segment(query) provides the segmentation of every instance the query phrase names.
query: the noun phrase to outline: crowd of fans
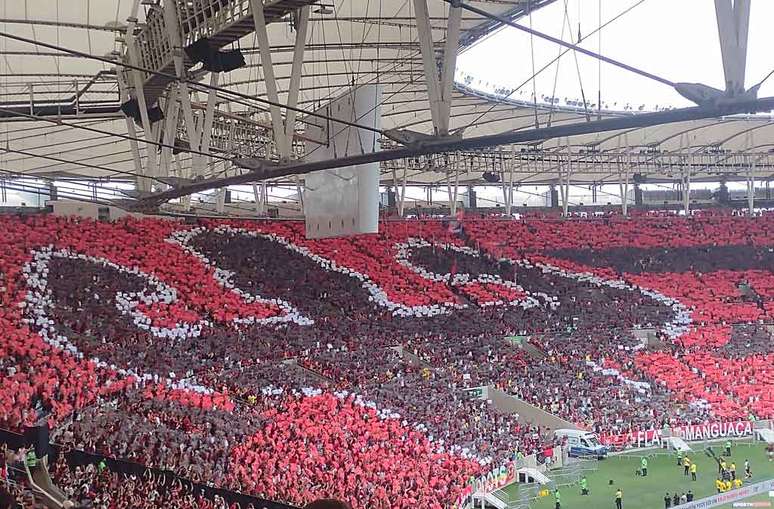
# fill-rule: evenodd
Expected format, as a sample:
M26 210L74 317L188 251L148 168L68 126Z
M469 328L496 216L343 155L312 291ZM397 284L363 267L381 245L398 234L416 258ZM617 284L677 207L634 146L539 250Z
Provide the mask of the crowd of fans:
M121 509L125 508L154 509L162 507L176 509L266 509L265 505L256 501L230 502L216 493L210 493L195 484L143 468L140 474L119 473L110 469L105 460L97 460L78 465L70 465L66 459L66 450L61 450L49 467L49 472L58 490L64 498L64 506L76 509ZM0 484L0 508L19 509L43 509L49 506L36 498L25 473L24 464L31 450L22 448L17 451L10 450L3 444L0 464L3 474Z
M491 384L569 421L608 435L671 424L774 414L774 359L763 323L774 315L774 275L770 269L774 218L608 218L580 222L465 220L460 233L435 220L384 223L380 235L312 241L304 238L302 224L291 222L203 222L198 228L149 219L104 223L35 216L3 219L6 249L0 253L0 381L0 424L16 429L32 422L36 403L49 411L55 439L74 447L173 471L192 480L298 504L329 494L350 500L354 507L444 507L473 475L520 454L536 453L551 439L541 427L468 396L464 389ZM648 343L636 330L656 330L655 341Z

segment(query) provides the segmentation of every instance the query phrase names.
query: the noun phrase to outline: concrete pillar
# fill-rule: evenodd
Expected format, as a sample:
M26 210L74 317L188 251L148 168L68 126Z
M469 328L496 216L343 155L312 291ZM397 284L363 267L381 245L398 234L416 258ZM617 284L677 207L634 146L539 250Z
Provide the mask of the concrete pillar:
M549 206L552 208L557 208L560 206L558 189L557 189L555 184L550 184L550 197Z
M640 207L643 203L643 194L639 184L635 183L634 186L634 195L635 205Z
M725 181L721 181L720 186L718 193L718 203L725 204L729 202L729 193L727 185Z

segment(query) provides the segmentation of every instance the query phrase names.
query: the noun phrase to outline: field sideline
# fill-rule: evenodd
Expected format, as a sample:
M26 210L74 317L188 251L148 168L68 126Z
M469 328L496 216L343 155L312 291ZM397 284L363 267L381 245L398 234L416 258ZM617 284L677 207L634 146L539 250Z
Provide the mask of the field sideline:
M623 509L663 509L665 493L678 494L692 490L696 500L716 493L714 482L717 474L717 463L704 453L705 443L692 443L693 452L687 456L697 464L697 482L683 475L683 468L677 466L677 456L674 452L667 454L661 450L654 449L614 456L597 462L598 470L588 473L589 496L581 496L579 487L575 485L560 488L561 509L592 508L596 509L615 508L614 498L616 489L620 487L623 492ZM737 475L744 479L744 460L750 459L753 476L752 483L774 478L774 462L767 461L764 442L734 442L731 458L736 462ZM555 498L551 495L532 502L531 509L555 509ZM643 454L648 458L648 477L642 477L635 474L639 467ZM722 441L711 444L716 454L721 454ZM518 492L518 485L513 485L507 490L514 498ZM774 498L759 500L770 500L774 508Z

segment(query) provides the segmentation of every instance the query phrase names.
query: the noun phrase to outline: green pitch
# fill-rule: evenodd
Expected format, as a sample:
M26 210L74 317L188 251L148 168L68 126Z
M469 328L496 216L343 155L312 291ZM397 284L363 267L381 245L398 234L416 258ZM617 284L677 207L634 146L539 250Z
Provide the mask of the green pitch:
M623 509L663 509L665 493L678 494L692 490L696 500L716 493L714 482L717 474L717 463L703 452L706 444L691 443L693 451L687 455L697 466L697 481L693 482L690 476L683 476L683 467L678 467L676 454L658 450L612 456L605 460L596 462L597 470L587 474L590 494L582 497L578 485L560 487L561 509L592 508L597 509L615 509L615 490L620 487L623 492ZM731 459L735 460L738 476L744 479L744 461L749 458L753 475L752 483L774 478L774 462L768 462L763 442L734 442ZM555 500L552 494L538 499L531 504L531 509L554 509ZM642 477L635 474L639 467L643 454L648 458L648 477ZM711 444L716 455L720 456L723 442ZM509 489L510 496L516 498L519 485L512 485Z

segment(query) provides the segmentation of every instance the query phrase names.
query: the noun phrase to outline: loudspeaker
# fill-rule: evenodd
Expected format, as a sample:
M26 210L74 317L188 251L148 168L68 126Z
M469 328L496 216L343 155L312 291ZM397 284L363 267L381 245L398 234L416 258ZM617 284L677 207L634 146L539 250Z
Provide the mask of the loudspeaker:
M244 67L246 63L243 54L239 49L233 50L223 51L216 53L214 61L210 63L206 62L203 64L207 70L214 72L227 72Z
M138 125L142 126L142 119L137 99L133 98L121 104L121 109L124 114L132 118ZM164 117L163 111L157 106L147 109L148 118L151 123L157 122L163 119Z
M150 122L153 123L160 121L164 118L164 114L160 107L155 106L147 110L148 117Z
M473 209L477 208L477 199L476 192L471 186L468 191L469 204L469 208Z
M246 64L242 52L238 49L233 50L219 51L212 47L208 38L203 38L185 48L184 50L189 59L195 62L201 62L206 70L213 72L228 72L242 67Z
M224 202L226 204L231 204L232 202L232 198L231 191L227 189L226 191L225 189Z
M204 62L211 59L214 52L210 44L209 39L203 38L184 48L186 54L194 63L199 62Z
M487 171L482 174L482 176L483 180L489 183L496 183L500 182L500 176L497 174Z
M120 108L123 113L127 116L132 117L137 122L140 118L139 107L137 99L132 98L122 104Z
M186 152L190 150L190 143L187 141L175 138L173 145L172 154L176 155L182 152Z

